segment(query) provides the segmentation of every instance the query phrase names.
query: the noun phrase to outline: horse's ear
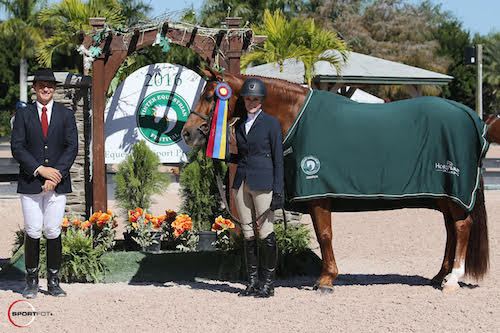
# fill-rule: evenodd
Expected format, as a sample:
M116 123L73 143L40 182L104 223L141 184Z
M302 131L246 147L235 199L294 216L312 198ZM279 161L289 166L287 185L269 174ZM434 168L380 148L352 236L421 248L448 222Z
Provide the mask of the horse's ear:
M200 67L199 66L199 70L207 77L209 81L217 81L218 79L217 73L212 69L213 68L208 67L208 70L205 70Z

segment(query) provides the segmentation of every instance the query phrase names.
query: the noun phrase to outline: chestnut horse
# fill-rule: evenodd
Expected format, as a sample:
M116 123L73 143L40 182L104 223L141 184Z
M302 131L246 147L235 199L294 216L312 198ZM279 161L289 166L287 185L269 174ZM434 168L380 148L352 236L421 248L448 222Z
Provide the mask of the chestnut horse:
M487 219L484 201L483 185L481 179L481 186L477 191L475 204L472 211L468 212L450 199L443 198L435 199L420 199L428 201L421 206L436 208L443 213L447 236L446 245L441 268L432 280L433 285L442 286L444 291L455 291L459 289L458 281L466 274L479 280L487 271L489 262L487 227ZM200 146L206 144L209 130L209 123L210 113L216 100L214 91L217 84L223 80L232 88L232 95L229 100L230 110L229 119L240 116L245 112L242 100L239 96L240 90L244 82L250 76L202 71L209 79L196 106L186 122L181 135L188 146ZM335 198L323 198L307 201L307 208L313 222L322 257L322 272L315 285L323 293L331 292L334 279L339 275L332 247L332 237L331 214L334 200L340 200ZM280 120L284 137L305 101L309 89L283 80L259 77L267 86L268 95L263 106L264 111ZM398 208L408 207L404 200ZM499 133L497 142L500 142L500 123L497 132Z

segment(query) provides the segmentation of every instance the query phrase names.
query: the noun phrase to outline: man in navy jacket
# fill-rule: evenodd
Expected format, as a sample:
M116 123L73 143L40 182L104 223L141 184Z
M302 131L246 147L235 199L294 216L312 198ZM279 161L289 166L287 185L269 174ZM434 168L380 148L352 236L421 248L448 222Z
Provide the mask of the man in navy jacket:
M36 102L16 111L11 138L11 148L13 157L18 161L20 168L17 191L20 195L25 225L25 249L26 285L22 295L26 298L35 298L38 292L39 246L43 228L47 242L47 271L48 293L54 296L66 296L65 292L60 288L58 275L61 265L62 256L61 227L65 209L66 199L66 193L71 193L71 181L69 172L78 152L78 136L75 119L74 112L53 101L53 96L56 86L56 81L52 69L40 69L35 72L33 85L37 98Z

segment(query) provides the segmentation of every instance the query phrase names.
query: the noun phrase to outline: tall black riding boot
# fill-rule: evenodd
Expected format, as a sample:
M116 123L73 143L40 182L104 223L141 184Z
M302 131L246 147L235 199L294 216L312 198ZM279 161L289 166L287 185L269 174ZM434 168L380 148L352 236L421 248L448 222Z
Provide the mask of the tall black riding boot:
M247 270L249 282L248 283L247 288L239 293L238 296L255 296L258 292L259 288L258 271L257 245L257 239L246 240L245 238L244 243L244 247Z
M263 254L262 258L263 268L263 273L264 283L258 293L255 297L260 298L266 298L270 297L274 295L274 288L275 276L277 260L277 254L276 237L274 231L266 237L266 238L262 240L263 246Z
M36 239L32 238L25 232L24 253L25 258L26 278L26 285L22 293L23 297L30 299L34 298L37 296L39 280L38 274L39 272L39 251L40 239Z
M62 247L61 236L54 239L47 239L47 273L48 293L53 296L62 297L67 295L65 291L59 286L59 279L58 275L60 270L62 259Z

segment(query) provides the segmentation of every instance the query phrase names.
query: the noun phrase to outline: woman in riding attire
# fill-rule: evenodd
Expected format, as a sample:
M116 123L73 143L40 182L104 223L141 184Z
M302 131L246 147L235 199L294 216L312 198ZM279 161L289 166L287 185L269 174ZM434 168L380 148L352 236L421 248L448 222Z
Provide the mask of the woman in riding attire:
M283 207L283 186L284 180L282 138L282 131L279 119L265 113L261 108L267 94L266 85L259 78L252 78L245 81L240 92L248 114L241 118L235 125L238 154L229 161L238 165L232 187L237 190L235 199L241 222L241 226L244 237L245 253L249 282L247 288L238 295L243 296L269 297L274 295L274 285L277 255L276 238L273 227L274 211ZM259 288L257 242L252 221L262 214L264 214L258 222L258 232L263 244L262 264L263 268L263 285Z

